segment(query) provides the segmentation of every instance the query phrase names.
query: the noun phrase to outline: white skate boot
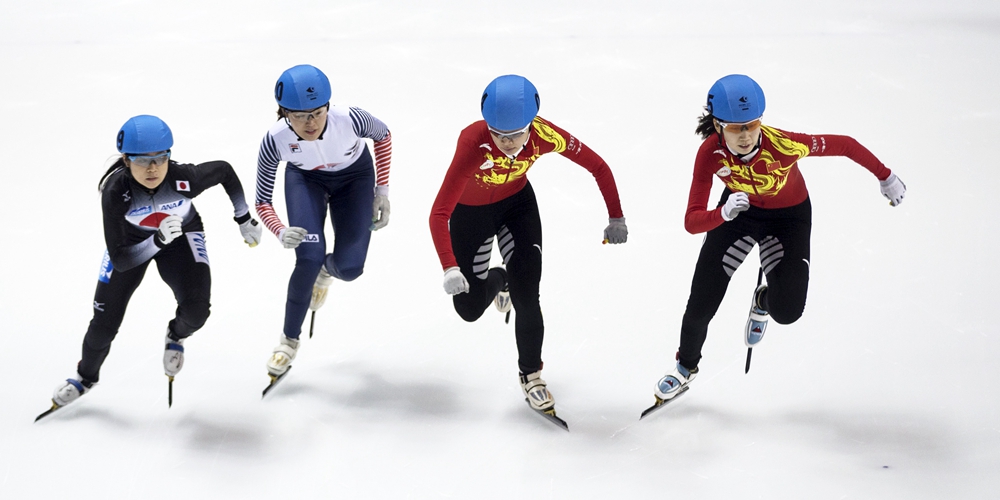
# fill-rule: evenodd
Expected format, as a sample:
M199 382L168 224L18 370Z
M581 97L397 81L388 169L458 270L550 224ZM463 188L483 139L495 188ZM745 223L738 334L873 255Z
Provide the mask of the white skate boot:
M512 308L512 303L510 298L510 294L506 286L503 290L499 291L495 297L494 303L498 311L502 313L508 313Z
M760 298L763 292L767 290L767 285L762 283L755 291L753 295L752 304L747 322L745 328L745 344L748 348L752 348L762 340L767 327L769 314L760 304Z
M184 360L184 349L183 345L184 339L174 340L168 331L165 340L165 347L163 361L165 375L172 378L183 368Z
M322 307L326 300L328 289L334 278L325 269L325 265L322 266L317 277L313 288L311 300L309 308L312 311L316 311Z
M554 409L554 399L552 395L548 390L545 381L540 378L540 370L529 374L519 373L520 382L523 392L532 409L543 412L546 412Z
M280 343L274 350L267 363L267 368L270 375L275 378L279 377L285 373L289 368L297 353L300 341L296 339L289 338L284 335L281 335Z
M65 406L74 401L84 394L89 391L93 384L79 376L67 380L58 386L55 390L52 398L53 404L59 407Z
M677 363L674 370L668 373L657 382L654 392L658 404L671 400L687 390L688 390L688 384L698 375L698 369L689 370L678 362Z

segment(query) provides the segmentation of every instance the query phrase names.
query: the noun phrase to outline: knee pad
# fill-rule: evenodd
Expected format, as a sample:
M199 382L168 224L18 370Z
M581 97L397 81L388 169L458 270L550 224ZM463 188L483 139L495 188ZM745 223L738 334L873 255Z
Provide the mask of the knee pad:
M801 318L804 310L804 305L791 307L774 303L777 301L769 301L769 307L772 309L768 312L770 316L776 323L786 325L794 322Z
M191 301L180 304L178 318L190 328L192 332L201 328L206 323L210 313L210 303L207 301Z
M333 276L343 281L348 282L355 280L363 274L364 267L355 267L343 269L335 268L331 270L328 266L327 268L328 272Z

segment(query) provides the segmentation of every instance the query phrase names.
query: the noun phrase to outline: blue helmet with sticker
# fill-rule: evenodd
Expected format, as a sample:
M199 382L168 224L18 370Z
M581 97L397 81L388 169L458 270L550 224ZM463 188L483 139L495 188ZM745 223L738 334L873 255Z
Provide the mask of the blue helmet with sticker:
M715 82L709 91L707 99L707 111L721 122L732 123L745 123L761 117L765 109L765 97L762 89L754 80L745 75L733 74L724 77Z
M505 75L496 78L487 86L482 95L481 106L482 115L489 127L499 131L516 131L524 128L534 119L538 112L540 105L540 100L535 86L524 77L516 75Z
M117 136L117 148L119 152L129 154L138 154L164 151L170 149L173 144L172 132L165 122L156 116L146 115L139 115L131 118L122 126Z
M323 106L329 102L332 94L329 79L322 71L311 65L297 65L283 72L276 83L274 91L276 102L283 108L294 111L302 111L311 110Z

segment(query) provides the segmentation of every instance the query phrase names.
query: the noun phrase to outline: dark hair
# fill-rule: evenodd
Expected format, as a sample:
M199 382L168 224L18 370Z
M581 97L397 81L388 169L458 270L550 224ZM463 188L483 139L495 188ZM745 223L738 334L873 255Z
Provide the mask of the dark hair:
M123 155L117 159L105 173L101 178L99 182L98 188L99 192L102 192L108 179L115 173L121 170L126 168Z
M702 139L707 139L717 132L714 122L715 118L709 111L707 106L704 108L705 112L698 120L698 124L696 128L696 134L700 135Z

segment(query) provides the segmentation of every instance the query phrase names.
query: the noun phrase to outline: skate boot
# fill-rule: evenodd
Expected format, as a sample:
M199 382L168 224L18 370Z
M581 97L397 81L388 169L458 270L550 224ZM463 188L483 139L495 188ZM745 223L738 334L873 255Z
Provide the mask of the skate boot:
M509 289L505 286L502 290L498 292L494 299L494 303L498 311L502 313L508 313L512 308L512 303L510 297Z
M313 288L311 300L309 308L312 311L316 311L322 307L325 302L329 286L333 282L333 277L325 269L325 265L322 265Z
M761 284L755 291L753 296L752 303L745 329L745 344L748 348L752 348L762 340L768 323L768 311L763 308L760 303L760 299L767 288L767 284Z
M165 340L165 347L163 361L165 375L172 378L181 371L184 363L184 349L183 345L184 339L174 339L168 331Z
M67 379L55 389L52 399L53 404L57 407L65 406L74 401L91 389L94 384L78 375L76 378Z
M698 372L697 368L690 370L686 368L678 361L674 370L668 373L657 382L654 392L658 404L670 400L684 392L688 389L688 384L697 376Z
M282 335L279 344L274 350L272 355L267 363L267 368L270 375L275 378L281 376L287 371L295 357L300 343L298 339L292 339Z
M548 390L546 386L546 382L540 378L540 370L529 374L519 373L520 382L523 392L532 409L543 412L554 411L554 399L552 395Z

